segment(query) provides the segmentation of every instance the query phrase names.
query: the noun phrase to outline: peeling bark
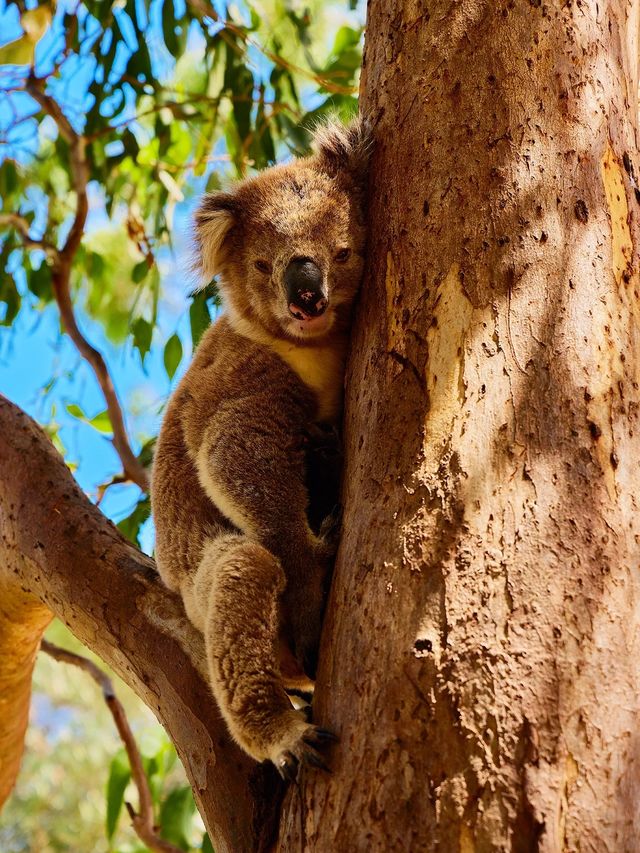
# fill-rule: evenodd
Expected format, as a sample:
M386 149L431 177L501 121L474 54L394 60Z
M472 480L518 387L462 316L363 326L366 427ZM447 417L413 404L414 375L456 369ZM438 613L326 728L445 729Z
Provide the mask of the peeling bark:
M331 779L310 773L285 804L279 850L599 851L636 851L640 842L639 516L637 511L640 342L636 122L638 2L496 3L483 0L370 0L362 90L363 111L372 118L377 142L371 170L370 266L359 311L348 390L343 538L325 630L316 711L321 723L341 733Z
M0 395L0 681L0 804L8 797L18 768L28 713L31 673L41 636L53 613L63 620L80 640L103 658L154 712L175 743L193 788L196 801L217 851L243 853L266 848L281 787L275 772L254 763L232 743L209 691L202 639L186 618L180 600L162 585L151 560L130 544L84 495L45 434L23 413Z

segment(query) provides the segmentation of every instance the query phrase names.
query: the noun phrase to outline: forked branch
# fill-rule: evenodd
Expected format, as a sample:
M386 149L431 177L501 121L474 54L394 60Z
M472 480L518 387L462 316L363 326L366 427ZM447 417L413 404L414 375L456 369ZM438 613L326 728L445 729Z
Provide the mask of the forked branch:
M22 215L15 213L0 213L0 227L13 227L20 235L23 243L27 248L39 249L45 252L51 258L55 260L58 256L58 252L56 248L49 243L43 238L41 239L33 238L30 233L30 225L27 219Z

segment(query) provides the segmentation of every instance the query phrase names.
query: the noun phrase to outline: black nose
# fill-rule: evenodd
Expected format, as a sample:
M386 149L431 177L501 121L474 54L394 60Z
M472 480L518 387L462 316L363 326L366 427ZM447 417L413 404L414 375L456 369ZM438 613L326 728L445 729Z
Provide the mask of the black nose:
M326 292L324 291L322 271L310 258L302 257L293 259L288 265L284 274L284 281L289 309L290 313L298 319L308 319L320 316L326 310L328 303Z

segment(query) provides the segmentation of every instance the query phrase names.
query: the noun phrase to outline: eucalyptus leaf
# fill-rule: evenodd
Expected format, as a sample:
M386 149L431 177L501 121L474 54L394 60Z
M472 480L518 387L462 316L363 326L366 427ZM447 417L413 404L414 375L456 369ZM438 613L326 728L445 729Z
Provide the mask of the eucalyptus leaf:
M118 822L124 800L124 794L131 777L131 772L126 752L122 748L113 758L110 764L106 795L106 835L109 840L113 838Z
M168 340L165 346L164 353L164 364L169 380L173 378L182 358L183 350L181 341L177 334L173 334Z
M194 295L189 311L191 332L193 347L196 347L211 321L211 317L207 303L207 298L203 290Z
M173 789L162 803L160 814L160 831L161 837L184 850L191 848L189 838L190 834L192 817L195 811L195 804L190 786L185 786Z
M87 422L99 432L105 434L111 434L113 430L110 418L107 410L104 410Z
M117 524L118 529L134 544L140 545L139 536L141 528L145 521L149 518L151 509L149 498L145 496L138 501L130 514Z
M20 310L21 302L21 297L16 285L13 275L5 271L0 277L0 314L2 303L4 303L5 307L4 315L0 321L0 325L10 326Z
M133 341L135 348L139 351L142 362L143 362L151 346L153 331L153 327L148 321L139 316L132 324L131 329L133 337Z

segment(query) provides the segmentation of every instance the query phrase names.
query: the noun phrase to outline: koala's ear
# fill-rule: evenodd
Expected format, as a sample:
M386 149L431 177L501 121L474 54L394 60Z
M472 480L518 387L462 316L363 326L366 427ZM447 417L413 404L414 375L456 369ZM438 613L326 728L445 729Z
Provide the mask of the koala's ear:
M237 201L235 195L229 192L218 192L204 195L195 213L196 249L196 269L208 283L220 270L222 259L224 242L230 230L237 220Z
M322 167L331 174L337 174L341 172L348 172L357 180L361 181L365 179L373 143L371 128L367 120L362 117L358 117L347 125L342 124L339 120L332 120L325 124L317 126L314 131L312 148Z

